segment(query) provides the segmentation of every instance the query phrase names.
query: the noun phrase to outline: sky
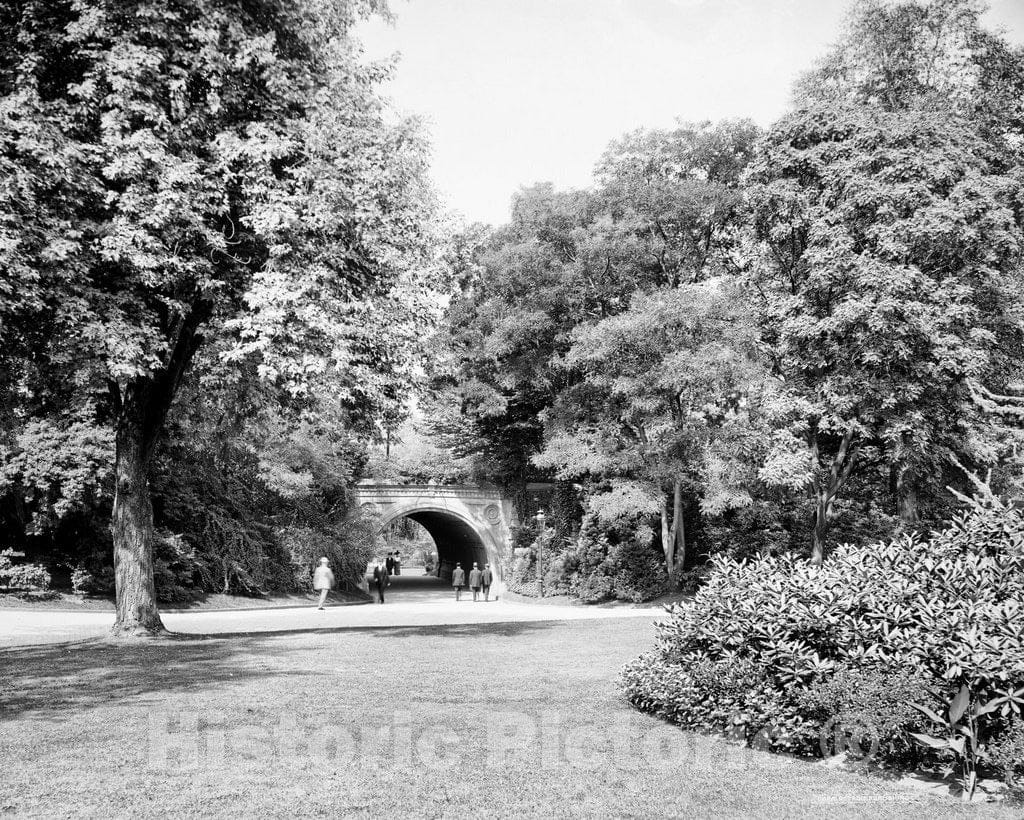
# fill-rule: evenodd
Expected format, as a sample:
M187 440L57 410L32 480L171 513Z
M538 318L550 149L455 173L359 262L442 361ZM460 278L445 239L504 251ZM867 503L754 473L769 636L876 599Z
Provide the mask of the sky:
M433 148L433 177L446 205L467 220L499 224L508 220L511 197L521 186L548 180L560 188L588 186L595 163L610 141L637 127L669 127L678 119L694 121L749 117L765 127L786 111L794 79L822 55L837 36L850 0L392 0L393 24L371 19L357 31L370 59L399 55L395 77L384 90L401 112L422 116ZM1003 28L1011 42L1024 44L1024 0L990 0L989 25Z

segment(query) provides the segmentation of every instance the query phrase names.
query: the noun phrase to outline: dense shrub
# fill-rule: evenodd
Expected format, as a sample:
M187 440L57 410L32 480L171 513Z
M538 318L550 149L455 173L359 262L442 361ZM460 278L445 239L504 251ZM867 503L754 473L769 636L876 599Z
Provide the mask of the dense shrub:
M155 592L159 601L169 603L186 603L198 599L207 591L215 590L217 568L208 556L204 555L188 543L182 535L158 530L155 534L153 552Z
M369 522L364 521L358 514L354 514L333 530L328 530L297 526L282 528L277 534L291 557L292 576L295 589L305 591L312 589L312 574L321 557L327 557L339 590L354 591L365 574L367 563L373 558L375 543L375 532Z
M917 704L938 708L925 677L919 673L894 669L862 668L840 665L831 677L813 681L808 688L794 688L794 706L797 713L809 719L817 726L827 727L831 734L822 739L834 748L839 740L835 733L853 733L865 736L862 749L873 750L878 759L891 763L913 763L918 759L920 748L907 737L906 730L921 724L922 716L912 705Z
M584 517L580 531L572 549L572 565L576 568L570 579L570 592L581 600L590 603L613 599L640 602L652 599L665 591L668 581L660 546L656 542L654 529L641 516L603 524L596 515L589 514Z
M537 576L536 555L531 553L510 556L504 569L504 575L507 589L511 592L532 597L540 596Z
M570 595L572 588L572 579L578 568L578 564L575 554L571 550L561 554L556 555L546 562L544 569L544 593L549 596L562 595Z
M12 559L15 554L10 550L0 551L0 588L11 590L44 590L48 588L51 580L49 572L41 565L30 563L14 564Z
M153 481L155 519L162 528L182 536L184 543L180 550L168 543L160 553L159 545L153 560L167 562L166 570L177 575L184 586L190 571L181 564L190 564L193 577L203 584L195 591L233 592L247 594L290 589L292 585L289 556L274 536L267 514L273 509L273 496L259 479L254 456L233 449L217 453L200 450L181 442L168 447ZM168 600L180 600L178 592L171 592L179 583L165 575L165 587L174 597Z
M1024 719L1018 717L988 748L988 762L1006 784L1012 796L1020 801L1024 801Z
M867 547L842 546L819 569L792 555L758 557L746 562L716 557L707 581L692 601L674 606L668 619L658 625L657 651L628 665L622 674L626 693L635 705L683 723L717 731L731 730L730 717L692 702L716 697L698 670L750 663L764 687L753 687L738 707L750 712L742 717L747 738L769 730L772 747L816 754L817 737L827 718L863 710L869 705L852 697L853 675L864 673L863 683L880 693L888 681L898 680L905 699L919 689L916 680L926 681L943 703L965 682L977 699L986 700L1024 686L1024 522L1020 513L989 497L957 517L947 529L927 539L911 536ZM890 753L898 758L907 750L894 740L906 704L882 703L873 718L886 725ZM1008 696L1000 713L982 717L983 733L996 733L1005 713L1015 707Z
M78 566L73 570L71 578L73 591L79 594L102 595L113 595L115 583L113 567L103 567L99 569L92 570L84 566Z
M543 552L543 593L545 597L570 594L575 570L577 565L570 543L556 528L549 527L540 532L534 531L533 536L527 541L520 530L518 543L522 543L523 547L515 548L503 566L507 589L511 592L532 597L539 597L541 590L539 574L540 568L540 556Z
M595 514L587 513L576 536L564 536L561 530L551 527L533 537L526 550L508 560L504 568L507 587L512 592L532 596L539 596L538 557L542 546L544 557L544 596L570 595L586 603L598 603L611 600L646 601L664 592L668 582L662 554L651 526L636 515L620 521L602 522Z

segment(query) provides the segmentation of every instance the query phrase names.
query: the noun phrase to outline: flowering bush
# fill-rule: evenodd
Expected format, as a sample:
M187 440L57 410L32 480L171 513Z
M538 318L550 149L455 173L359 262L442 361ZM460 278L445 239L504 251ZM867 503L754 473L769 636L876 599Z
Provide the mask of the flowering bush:
M42 566L37 564L25 564L15 565L12 560L13 551L5 550L0 553L0 588L5 588L11 590L43 590L49 587L51 579L49 572Z
M999 700L999 708L981 720L990 735L1024 703L1024 648L1024 520L1021 513L988 496L957 517L947 529L926 539L912 536L866 547L842 546L820 569L793 555L755 557L748 561L714 558L708 579L692 601L673 606L667 619L658 625L657 651L632 663L623 672L624 689L634 705L685 724L725 732L739 719L748 739L770 729L771 747L813 753L828 710L807 694L850 669L885 678L901 673L927 682L943 703L965 683L979 701ZM717 696L703 671L709 668L728 672L740 667L753 683L721 709L697 703Z
M77 567L73 570L71 578L73 591L78 594L103 595L113 595L115 586L114 572L112 567L102 567L91 569L83 565Z

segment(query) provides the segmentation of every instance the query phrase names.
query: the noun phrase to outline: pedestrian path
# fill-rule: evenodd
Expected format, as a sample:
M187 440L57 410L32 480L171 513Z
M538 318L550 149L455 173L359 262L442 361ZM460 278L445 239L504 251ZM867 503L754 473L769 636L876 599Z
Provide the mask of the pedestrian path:
M448 583L428 577L404 575L394 578L383 605L374 603L331 607L319 612L316 607L226 611L166 612L162 615L165 626L173 632L195 635L253 634L279 632L490 623L625 618L657 618L665 612L661 607L592 607L513 602L498 600L474 602L466 592L458 603ZM108 633L115 619L112 612L39 611L30 609L0 609L0 646L48 643L102 637Z

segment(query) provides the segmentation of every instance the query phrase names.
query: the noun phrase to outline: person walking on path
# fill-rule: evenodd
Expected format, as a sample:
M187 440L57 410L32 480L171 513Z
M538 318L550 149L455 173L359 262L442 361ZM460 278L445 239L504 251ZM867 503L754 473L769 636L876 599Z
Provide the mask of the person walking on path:
M460 601L461 597L461 591L465 583L465 574L463 569L458 565L456 565L452 575L452 585L455 590L455 597L456 601Z
M320 595L317 610L325 610L324 604L328 593L334 584L334 577L329 565L329 561L325 556L320 559L319 566L314 570L313 582L314 590L319 591Z
M395 551L394 556L393 564L394 570L394 574L397 576L401 574L401 557L399 551Z
M493 573L488 564L485 564L482 573L481 582L482 590L485 596L485 601L489 601L489 592L493 579Z
M394 560L392 552L388 552L385 563L387 575L392 575L394 570Z
M482 582L482 573L478 566L478 562L474 562L473 567L469 574L469 585L473 594L473 602L478 601Z
M378 558L377 563L373 570L373 581L376 587L378 594L378 603L384 604L384 594L389 582L388 571L384 563Z

